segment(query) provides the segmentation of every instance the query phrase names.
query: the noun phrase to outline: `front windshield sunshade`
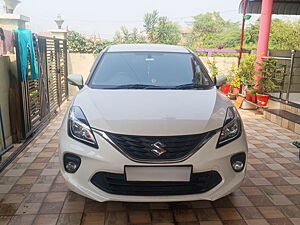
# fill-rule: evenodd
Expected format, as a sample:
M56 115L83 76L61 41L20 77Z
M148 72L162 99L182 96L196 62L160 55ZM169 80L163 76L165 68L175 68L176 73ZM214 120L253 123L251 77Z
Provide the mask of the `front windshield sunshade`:
M203 65L190 53L171 53L149 52L116 52L112 53L105 53L99 62L88 84L92 88L106 88L129 89L160 89L164 88L191 89L210 88L213 84Z

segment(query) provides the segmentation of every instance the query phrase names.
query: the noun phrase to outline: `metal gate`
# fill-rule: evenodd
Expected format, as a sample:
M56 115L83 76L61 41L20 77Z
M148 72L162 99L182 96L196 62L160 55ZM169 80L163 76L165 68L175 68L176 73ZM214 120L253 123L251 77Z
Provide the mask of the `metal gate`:
M59 107L68 97L67 70L67 44L66 40L44 37L38 36L34 36L35 54L37 59L39 71L39 77L36 79L32 79L30 67L30 63L28 63L27 74L28 72L27 81L21 81L21 75L19 76L20 88L20 96L22 100L22 122L23 138L26 138L38 129L43 124L50 119ZM17 58L17 64L18 74L21 74L21 68L19 59ZM18 57L19 52L18 45L16 44L16 52ZM16 43L18 41L16 36Z

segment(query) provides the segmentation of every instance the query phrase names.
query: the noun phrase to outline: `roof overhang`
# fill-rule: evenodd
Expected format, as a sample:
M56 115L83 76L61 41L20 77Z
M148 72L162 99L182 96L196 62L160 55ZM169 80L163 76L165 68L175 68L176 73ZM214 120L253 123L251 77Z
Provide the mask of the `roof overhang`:
M300 15L300 0L274 0L273 7L273 14L282 15ZM262 0L247 0L247 8L246 13L249 14L260 14L261 12L261 10ZM239 6L239 13L243 13L244 4L243 2L245 1L242 0Z

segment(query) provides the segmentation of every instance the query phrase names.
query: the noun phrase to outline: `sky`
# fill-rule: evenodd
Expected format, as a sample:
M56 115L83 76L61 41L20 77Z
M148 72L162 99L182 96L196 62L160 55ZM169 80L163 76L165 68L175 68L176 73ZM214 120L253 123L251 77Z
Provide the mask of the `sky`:
M186 26L187 23L192 22L194 16L203 13L216 11L220 12L221 16L227 20L236 21L241 21L241 14L238 13L239 0L152 0L81 0L20 0L22 1L16 8L15 13L24 15L30 17L29 28L35 32L44 32L57 27L54 21L54 19L59 13L65 21L63 27L86 34L97 35L104 39L112 39L116 31L123 25L131 29L136 27L143 31L143 18L145 13L150 12L154 10L158 10L161 16L166 16L171 20L178 23L182 26ZM4 1L0 0L0 13L4 13ZM256 16L251 19L255 21Z

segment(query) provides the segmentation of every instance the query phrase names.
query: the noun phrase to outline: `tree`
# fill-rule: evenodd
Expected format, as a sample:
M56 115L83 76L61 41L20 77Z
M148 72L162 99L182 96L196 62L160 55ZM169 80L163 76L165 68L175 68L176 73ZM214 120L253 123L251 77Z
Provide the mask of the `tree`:
M120 29L120 31L118 31L115 33L114 40L115 43L127 44L134 43L145 43L145 38L139 34L139 32L137 28L134 28L132 32L130 33L127 27L123 26Z
M179 25L175 23L168 20L167 17L161 17L158 19L158 23L157 26L155 30L155 35L156 43L170 44L177 45L180 40L180 30Z
M218 33L224 30L225 26L229 23L222 18L218 12L214 12L210 13L200 14L194 17L193 28L193 33L198 36L207 35L205 34L212 33Z
M300 40L299 21L292 23L279 19L272 20L270 39L269 46L270 49L277 49L284 50L299 49L300 44Z
M244 48L249 50L256 49L257 47L258 37L259 33L260 23L258 19L254 24L250 24L246 27L245 31L244 44Z
M179 25L171 21L166 17L160 17L158 13L159 12L155 10L151 13L147 13L144 18L144 27L146 31L148 40L152 43L174 44L178 44L180 40L180 34L181 34L180 30Z
M197 47L196 46L204 48L216 48L221 45L227 48L235 48L239 44L240 40L240 29L239 23L234 23L229 21L225 21L218 12L214 12L210 13L201 14L196 16L195 15L193 24L192 33L188 39L188 46L193 49Z
M151 13L149 13L145 14L144 19L144 27L148 36L149 41L151 42L155 42L155 28L158 22L159 18L159 14L157 10L155 10Z

